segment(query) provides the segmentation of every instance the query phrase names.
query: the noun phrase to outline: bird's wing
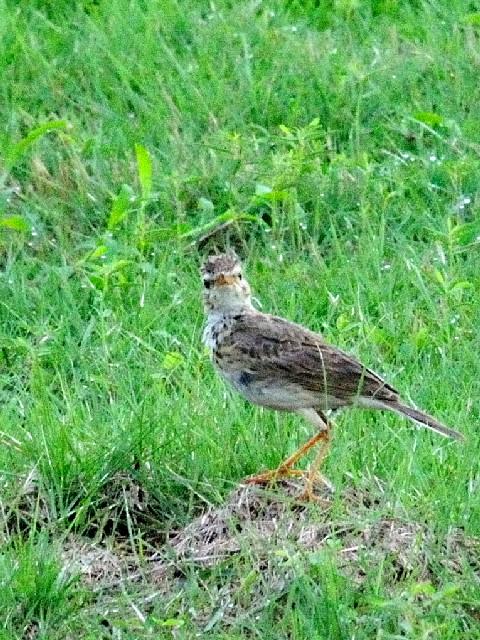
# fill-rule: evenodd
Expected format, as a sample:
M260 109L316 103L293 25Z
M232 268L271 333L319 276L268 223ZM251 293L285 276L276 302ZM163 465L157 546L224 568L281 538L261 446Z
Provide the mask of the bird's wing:
M358 360L326 342L322 336L303 327L277 317L257 312L253 314L243 314L237 318L223 348L234 351L237 364L259 380L281 378L286 381L299 385L309 390L351 400L357 396L373 397L379 400L392 399L398 395L395 389L386 383L376 374L362 365Z

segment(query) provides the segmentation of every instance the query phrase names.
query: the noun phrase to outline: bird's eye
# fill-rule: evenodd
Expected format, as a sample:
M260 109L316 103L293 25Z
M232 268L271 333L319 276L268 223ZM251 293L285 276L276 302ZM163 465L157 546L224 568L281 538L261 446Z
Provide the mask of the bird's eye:
M204 285L206 289L210 289L213 283L211 282L213 281L208 280L204 280Z
M242 274L239 274L238 276L239 280L242 280Z

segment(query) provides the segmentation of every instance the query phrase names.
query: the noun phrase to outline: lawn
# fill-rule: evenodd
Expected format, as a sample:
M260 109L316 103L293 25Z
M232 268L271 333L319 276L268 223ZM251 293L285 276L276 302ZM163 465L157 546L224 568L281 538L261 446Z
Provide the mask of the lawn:
M480 639L479 345L480 341L480 3L455 0L277 0L244 2L194 0L80 1L0 0L0 443L0 640L189 638L317 640ZM323 470L336 488L330 507L296 502L297 481L259 489L241 485L247 475L275 467L313 433L298 417L255 408L225 386L214 371L201 340L204 319L198 268L204 254L230 248L238 252L260 308L309 326L380 373L410 401L466 435L466 443L452 442L390 414L353 409L335 416L334 440Z

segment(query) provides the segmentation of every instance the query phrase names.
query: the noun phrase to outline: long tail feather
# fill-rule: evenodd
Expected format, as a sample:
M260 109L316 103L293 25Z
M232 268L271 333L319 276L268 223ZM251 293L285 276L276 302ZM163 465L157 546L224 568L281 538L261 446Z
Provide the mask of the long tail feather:
M410 407L400 402L392 402L388 403L385 403L384 407L407 417L421 426L427 428L444 436L456 439L461 441L465 441L464 435L457 431L449 428L435 418L419 410Z

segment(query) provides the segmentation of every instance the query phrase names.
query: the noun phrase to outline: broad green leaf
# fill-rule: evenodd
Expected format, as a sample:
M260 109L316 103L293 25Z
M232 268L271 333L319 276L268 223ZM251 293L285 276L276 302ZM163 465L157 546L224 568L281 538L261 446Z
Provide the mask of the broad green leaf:
M432 583L428 581L424 582L414 583L410 588L410 593L415 596L422 595L431 595L436 593L436 590Z
M123 183L118 194L115 198L112 205L108 221L107 227L109 231L114 230L125 218L127 216L132 204L132 198L134 198L133 191L129 185Z
M184 363L185 359L181 353L177 352L167 352L164 356L162 365L164 369L170 370L176 368Z
M258 194L252 198L252 204L283 202L289 198L289 195L287 191L281 190L274 191L271 190L262 194Z
M88 254L87 259L88 260L90 261L95 260L99 258L107 252L107 246L105 245L99 245Z
M93 274L92 274L88 276L91 283L95 288L96 289L102 291L105 287L105 283L104 278Z
M336 322L336 326L339 331L342 331L349 327L351 323L351 318L347 313L343 312L337 317Z
M64 129L68 126L68 122L61 120L56 121L51 121L38 126L29 132L26 137L25 137L13 145L7 156L5 164L8 172L12 168L19 158L33 142L45 134L53 130Z
M433 272L438 283L444 286L445 284L445 279L443 275L439 270L435 269L434 272Z
M179 618L179 619L172 618L170 619L166 619L160 622L161 626L166 627L180 627L184 626L185 622L185 620Z
M31 230L31 227L25 219L20 216L12 216L12 217L0 219L0 226L9 228L18 231L22 231L27 232Z
M437 126L442 125L444 121L440 115L430 112L417 112L413 114L415 119L433 128Z
M148 151L143 145L135 144L135 150L142 196L143 199L147 199L150 197L152 188L152 165L151 158Z
M464 290L468 289L472 289L474 285L471 282L467 281L454 281L449 287L449 292L455 292Z
M474 221L458 225L451 230L451 237L454 244L464 247L480 243L480 219Z
M475 26L480 26L480 13L476 12L477 13L472 13L468 15L465 17L465 21L469 24Z

